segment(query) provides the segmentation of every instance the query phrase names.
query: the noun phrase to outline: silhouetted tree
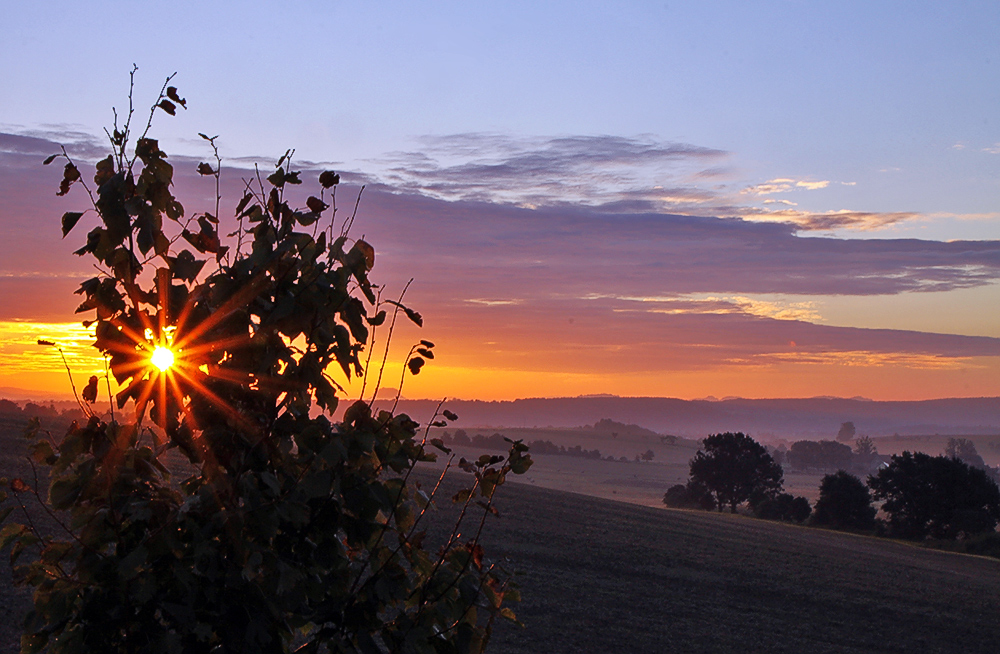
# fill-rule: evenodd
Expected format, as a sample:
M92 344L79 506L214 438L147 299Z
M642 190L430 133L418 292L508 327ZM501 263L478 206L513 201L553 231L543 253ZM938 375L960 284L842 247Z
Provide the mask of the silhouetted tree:
M984 471L970 466L961 460L944 456L932 457L924 453L905 453L893 456L890 464L867 480L875 500L885 500L882 509L887 513L890 530L895 535L908 538L921 538L928 537L946 539L992 531L1000 520L1000 490Z
M819 442L804 440L793 443L788 453L787 459L790 466L800 470L831 470L844 469L849 468L853 460L853 455L849 446L834 441L824 440Z
M855 442L854 452L857 456L868 457L878 454L877 449L872 439L868 435L863 435L856 439Z
M664 496L663 501L668 507L677 508L711 510L715 508L715 501L711 493L705 485L690 479L686 485L680 484L671 487Z
M690 462L690 474L692 481L703 484L713 495L719 511L727 504L732 514L736 512L736 507L756 495L762 498L767 495L779 493L782 489L783 473L781 466L776 464L766 448L745 434L728 432L709 436L703 442L703 447Z
M780 493L772 497L769 497L757 503L753 508L755 517L771 520L792 521L800 523L804 521L810 516L812 509L806 497L795 497L788 493Z
M945 456L958 459L973 467L983 469L987 467L984 460L978 453L974 442L968 439L960 438L949 438L945 450Z
M642 461L651 461L655 458L655 453L650 449L649 449L641 455Z
M840 469L837 473L826 475L821 481L819 498L816 503L813 518L815 524L831 526L835 528L868 529L874 526L877 511L871 504L872 499L869 490L860 479Z
M856 432L855 426L852 421L842 423L836 439L842 442L849 442L855 438Z

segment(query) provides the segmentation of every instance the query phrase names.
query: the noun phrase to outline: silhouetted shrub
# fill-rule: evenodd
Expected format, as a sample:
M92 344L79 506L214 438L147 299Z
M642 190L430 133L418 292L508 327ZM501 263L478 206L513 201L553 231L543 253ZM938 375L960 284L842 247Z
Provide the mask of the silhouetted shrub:
M813 523L840 529L859 529L866 530L873 527L877 511L871 504L872 499L869 490L861 480L845 471L841 470L836 473L826 475L821 481L819 498L816 503L813 519Z
M755 517L763 519L785 521L801 523L809 517L812 510L808 501L805 497L794 497L788 493L781 493L772 497L762 500L753 507Z
M792 444L787 455L787 462L793 469L802 470L830 470L847 469L852 465L853 455L851 448L845 444L832 441L814 441L802 440Z
M689 480L687 484L678 484L668 489L663 498L664 504L672 508L711 510L715 509L715 501L712 495L704 485Z

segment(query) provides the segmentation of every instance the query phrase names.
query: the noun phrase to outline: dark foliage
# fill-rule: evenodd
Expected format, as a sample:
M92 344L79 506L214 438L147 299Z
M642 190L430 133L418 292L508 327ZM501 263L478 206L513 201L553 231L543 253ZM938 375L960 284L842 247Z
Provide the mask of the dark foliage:
M698 509L712 511L715 507L715 501L711 492L702 484L689 480L687 484L678 484L668 489L663 498L663 503L667 506L673 508Z
M414 467L450 451L405 415L373 410L369 401L355 400L337 424L330 419L343 391L330 372L367 379L362 353L372 348L377 327L401 314L419 325L423 318L399 300L384 300L368 277L376 259L372 245L350 236L350 220L335 221L335 173L320 174L318 195L296 210L284 196L286 187L302 183L286 152L266 179L251 179L227 226L219 219L219 204L190 217L171 192L173 168L153 138L130 139L131 112L110 134L112 154L96 164L93 191L65 150L59 155L67 160L59 195L79 184L94 202L86 214L70 212L61 220L64 237L84 216L95 223L77 255L92 257L99 275L82 283L80 312L90 312L97 343L120 387L108 421L95 410L98 386L93 377L80 396L85 417L57 439L33 421L26 430L35 480L12 479L0 494L0 520L8 520L14 507L33 500L61 527L57 538L28 523L7 522L0 532L0 548L9 548L15 579L34 588L33 608L24 625L22 652L212 653L351 652L479 652L485 648L497 617L515 618L506 603L517 598L508 574L485 558L480 538L486 517L496 514L493 495L509 474L523 473L531 463L523 443L507 442L509 453L456 462L470 483L452 498L462 509L453 529L440 540L429 537L422 520L436 498L409 480ZM414 374L433 356L429 340L411 347L405 368ZM167 84L152 108L173 115L186 102ZM197 166L218 187L220 164L213 137L202 135L216 153L215 163ZM171 482L166 456L182 461L186 479ZM175 354L170 368L155 365L154 350L169 347ZM135 406L128 422L121 413L125 405ZM51 413L46 407L26 407L26 412ZM50 478L47 494L36 479Z
M852 465L853 455L851 448L845 444L832 441L814 441L802 440L792 444L787 455L787 461L790 467L799 470L830 470L847 469Z
M978 453L974 442L968 439L960 438L949 438L946 445L945 456L958 459L975 468L986 469L987 467L982 457Z
M812 509L807 498L803 497L795 497L788 493L780 493L772 497L767 498L757 503L753 507L755 517L763 519L801 523L810 517Z
M942 456L932 457L923 453L905 453L893 456L888 466L869 478L868 483L875 500L885 500L882 509L887 514L890 533L900 537L918 539L924 538L949 539L993 531L1000 520L1000 490L995 482L982 470L972 467L958 459Z
M871 529L875 524L876 509L871 504L872 500L869 490L860 479L840 469L837 473L825 475L820 484L820 495L816 503L813 518L813 523L840 529L855 529L864 530Z
M720 512L724 506L729 506L731 512L735 514L737 506L753 497L763 498L782 491L783 473L781 466L775 463L765 447L743 433L726 432L709 436L703 442L703 447L690 462L690 479L705 486L712 494Z
M841 424L837 437L837 441L844 442L850 442L855 438L856 432L855 424L849 421Z

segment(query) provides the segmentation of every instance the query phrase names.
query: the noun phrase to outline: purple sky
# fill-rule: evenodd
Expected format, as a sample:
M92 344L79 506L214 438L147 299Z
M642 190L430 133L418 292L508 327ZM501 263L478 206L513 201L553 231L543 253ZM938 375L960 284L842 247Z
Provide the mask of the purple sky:
M72 323L78 280L93 273L86 261L71 256L80 235L59 239L58 215L85 206L83 194L54 197L61 171L39 165L61 143L83 163L107 154L100 137L113 105L123 110L131 62L138 63L136 105L145 107L170 71L191 108L174 119L160 114L154 129L177 167L178 192L191 212L205 207L214 193L193 171L208 154L196 132L220 133L228 198L238 199L240 169L295 147L302 169L345 171L341 202L367 183L356 228L379 251L375 277L396 290L414 276L410 299L428 319L423 335L440 343L441 359L408 394L508 397L609 392L638 395L867 395L888 399L1000 393L1000 104L1000 6L994 4L769 2L752 8L739 3L597 5L505 3L503 7L457 3L360 7L338 2L303 4L280 11L263 3L177 4L158 10L111 2L97 12L85 3L66 4L55 13L25 4L8 9L11 36L0 47L0 82L9 92L0 106L0 352L17 363L0 383L57 384L50 371L31 378L28 323ZM144 24L142 47L108 47L124 29ZM68 60L89 62L86 75L65 66Z

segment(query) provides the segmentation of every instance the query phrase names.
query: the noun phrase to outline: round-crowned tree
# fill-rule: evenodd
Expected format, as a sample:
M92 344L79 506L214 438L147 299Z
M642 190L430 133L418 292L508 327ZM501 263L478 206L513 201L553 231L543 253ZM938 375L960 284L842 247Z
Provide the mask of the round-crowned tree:
M734 514L738 505L753 498L762 500L782 492L783 472L781 466L775 462L764 446L742 433L727 432L709 436L703 440L703 448L698 451L690 463L690 477L693 482L703 485L714 497L715 503L721 513L724 506L728 506Z
M424 517L438 489L420 491L410 476L417 464L450 452L406 415L376 410L363 394L335 421L331 418L344 392L327 369L368 380L365 354L400 315L420 324L423 318L399 299L386 301L368 277L376 261L373 246L350 235L352 217L339 221L334 197L340 176L329 170L318 175L318 190L296 209L285 193L302 182L287 152L267 176L253 176L228 220L221 218L219 203L193 215L172 194L173 166L148 131L157 110L173 115L187 102L165 83L141 135L133 135L132 111L109 132L111 155L96 163L91 183L65 150L44 161L65 160L60 196L79 184L91 196L92 208L62 216L63 236L88 219L94 224L76 254L91 258L100 272L80 285L83 311L120 390L108 416L96 407L99 377L91 377L80 398L87 417L58 441L32 429L31 459L50 473L48 493L21 479L10 480L0 500L21 502L33 493L61 527L56 535L9 520L0 532L0 546L10 545L17 578L34 587L34 608L25 623L22 652L123 652L476 652L485 649L496 617L515 618L506 604L518 597L507 573L486 559L479 539L497 488L510 473L523 473L531 462L521 442L509 442L509 453L456 463L469 474L467 487L452 498L461 506L458 522L438 539L427 537ZM433 342L416 343L404 363L412 375L433 355ZM214 162L196 166L219 193L220 163L214 137L202 136L215 153ZM172 480L167 465L171 459L182 475ZM366 385L374 399L377 382Z
M942 456L933 457L924 453L904 452L900 455L893 455L890 464L867 479L875 500L884 500L882 508L888 516L889 530L895 535L907 538L926 538L953 539L961 535L971 535L993 531L1000 520L1000 488L983 470L972 467L959 459Z
M820 494L814 509L813 520L815 524L828 526L838 529L871 529L875 524L876 509L871 504L872 500L869 490L861 480L845 471L841 470L836 473L824 476L819 487Z

